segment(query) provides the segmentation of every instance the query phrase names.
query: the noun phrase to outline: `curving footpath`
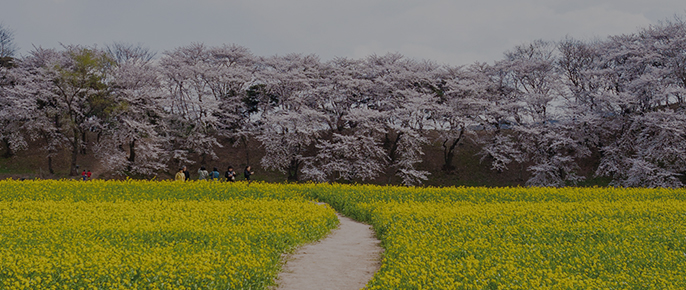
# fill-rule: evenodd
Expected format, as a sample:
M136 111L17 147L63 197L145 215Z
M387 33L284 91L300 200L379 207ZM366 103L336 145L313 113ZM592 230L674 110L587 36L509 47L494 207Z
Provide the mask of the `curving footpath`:
M306 245L297 250L294 254L288 257L284 268L277 281L278 289L318 290L327 289L337 290L346 289L362 289L379 268L382 250L370 226L353 220L338 214L340 222L338 229L333 230L327 237L318 242Z

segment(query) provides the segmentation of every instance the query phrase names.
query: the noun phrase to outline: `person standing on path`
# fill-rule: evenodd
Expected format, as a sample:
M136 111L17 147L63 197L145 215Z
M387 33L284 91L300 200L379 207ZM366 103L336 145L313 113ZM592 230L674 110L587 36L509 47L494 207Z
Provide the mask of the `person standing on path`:
M181 167L177 173L176 173L175 177L175 181L182 181L182 182L186 180L183 167L182 169Z
M88 170L86 174L87 175L87 179L90 180L91 180L91 178L92 174L90 170Z
M207 180L209 176L209 172L206 170L204 166L200 166L202 167L198 170L198 180Z
M245 179L249 182L251 181L251 175L252 175L255 173L251 171L251 166L247 165L244 171L244 175Z
M217 168L215 166L210 174L210 180L215 181L219 181L220 174Z
M225 173L225 177L227 182L233 182L235 181L236 173L233 168L232 166L228 166L227 170Z
M183 166L183 172L185 176L185 180L188 181L190 181L190 174L187 168L187 166Z
M83 181L86 181L87 179L87 175L86 170L83 170L82 174L81 175Z

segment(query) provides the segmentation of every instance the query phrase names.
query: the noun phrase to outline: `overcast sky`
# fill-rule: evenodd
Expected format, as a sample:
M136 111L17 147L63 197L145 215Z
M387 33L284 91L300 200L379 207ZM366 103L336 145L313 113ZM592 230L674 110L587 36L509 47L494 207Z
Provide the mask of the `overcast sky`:
M603 38L609 35L635 32L639 28L679 15L686 15L686 0L577 0L573 1L551 0L471 0L467 1L429 0L408 1L404 0L248 0L242 1L196 0L0 0L0 22L14 30L15 41L23 55L36 46L48 48L59 47L59 43L103 46L115 42L139 43L159 53L195 42L201 42L208 45L237 44L249 48L254 54L264 56L294 52L319 55L323 61L338 57L362 58L371 54L398 52L409 57L454 65L469 64L476 61L492 62L501 58L504 52L517 45L540 39L557 41L567 36L583 39Z

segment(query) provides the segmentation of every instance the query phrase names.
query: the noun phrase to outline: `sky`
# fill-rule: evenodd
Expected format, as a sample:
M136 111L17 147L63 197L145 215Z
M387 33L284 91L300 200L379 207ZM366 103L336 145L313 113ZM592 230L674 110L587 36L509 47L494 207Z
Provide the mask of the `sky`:
M492 62L501 59L505 51L538 39L558 41L567 36L583 40L602 39L610 35L627 34L678 16L686 16L686 1L680 0L565 0L393 0L186 0L0 0L0 23L13 30L20 55L26 54L35 47L60 48L60 43L102 47L115 42L139 44L160 54L193 43L203 43L209 46L236 44L248 48L253 54L261 56L282 55L290 53L317 54L323 62L337 57L362 58L374 54L399 53L411 58L431 60L440 64L465 65L477 62Z

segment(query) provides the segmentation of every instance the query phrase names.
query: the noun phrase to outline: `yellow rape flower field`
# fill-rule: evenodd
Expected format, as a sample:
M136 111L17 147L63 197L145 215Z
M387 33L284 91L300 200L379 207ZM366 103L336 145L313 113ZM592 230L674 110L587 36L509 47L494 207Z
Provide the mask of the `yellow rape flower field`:
M346 214L371 223L382 241L385 252L381 268L366 287L370 289L686 289L686 190L658 189L576 188L433 188L423 189L371 186L317 185L310 188L320 198Z
M367 285L368 289L686 289L686 190L667 189L571 188L419 188L368 185L229 183L195 182L184 183L145 181L0 181L0 289L269 289L280 269L280 256L297 246L324 237L337 223L334 210L373 226L385 249L381 268ZM326 202L332 207L314 204L311 200Z
M203 182L183 183L135 181L122 182L108 181L81 182L69 181L0 181L0 288L7 289L263 289L272 284L279 270L281 254L301 244L319 239L339 223L332 208L315 204L297 194L281 190L276 185L260 184L227 184Z

